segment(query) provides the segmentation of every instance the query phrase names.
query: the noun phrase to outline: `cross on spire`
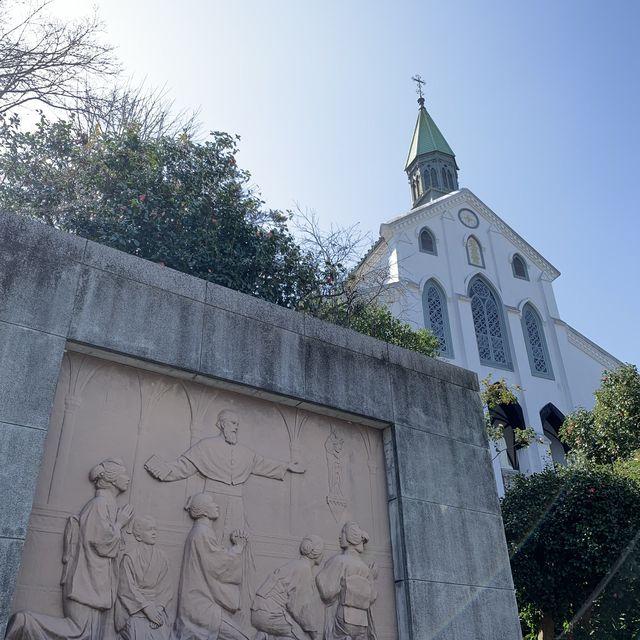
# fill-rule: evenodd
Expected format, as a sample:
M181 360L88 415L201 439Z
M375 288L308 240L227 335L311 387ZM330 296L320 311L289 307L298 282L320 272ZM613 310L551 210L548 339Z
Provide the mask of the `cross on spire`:
M416 92L419 96L418 100L418 104L423 108L425 102L422 87L425 83L425 82L418 73L412 77L412 81L416 82L417 87L416 88Z

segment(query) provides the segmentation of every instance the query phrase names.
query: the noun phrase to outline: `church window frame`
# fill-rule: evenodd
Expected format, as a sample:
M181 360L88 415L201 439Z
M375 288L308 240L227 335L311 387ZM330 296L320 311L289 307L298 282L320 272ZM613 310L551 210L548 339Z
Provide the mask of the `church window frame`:
M420 231L418 237L419 251L428 254L437 256L437 245L435 236L431 230L427 227L423 227Z
M431 188L431 183L430 174L429 169L425 170L423 174L423 178L425 190L426 191Z
M541 316L532 304L528 302L522 307L521 322L530 368L531 374L537 377L554 380L554 376L542 320Z
M528 267L526 262L521 255L516 253L513 257L511 262L513 275L516 278L524 280L529 281Z
M469 265L485 269L485 263L482 245L476 236L472 234L467 237L465 244L468 262Z
M434 167L430 168L431 186L434 188L439 188L438 176L436 171Z
M442 178L443 186L444 188L448 188L449 186L447 179L447 172L445 167L443 166L441 169Z
M494 287L485 278L478 274L471 279L468 288L468 295L471 300L471 309L480 363L485 366L513 371L513 363L508 332L505 320L503 307L500 297Z
M447 298L443 289L435 279L429 279L425 284L423 288L422 298L424 322L425 328L431 331L439 340L439 355L449 359L454 358L453 344L452 341L448 311Z

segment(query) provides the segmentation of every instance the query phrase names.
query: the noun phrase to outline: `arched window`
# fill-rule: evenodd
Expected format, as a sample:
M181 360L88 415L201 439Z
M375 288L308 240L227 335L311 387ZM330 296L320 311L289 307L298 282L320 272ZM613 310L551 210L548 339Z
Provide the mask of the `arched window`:
M453 190L455 189L453 180L452 173L448 168L447 171L447 183L450 189Z
M514 277L526 280L529 280L527 267L526 263L522 257L517 254L515 254L512 261L512 268Z
M522 318L522 326L532 374L540 377L553 378L553 374L552 369L541 320L539 315L532 305L528 303L523 307Z
M472 315L480 360L482 364L501 368L512 369L511 359L501 304L497 296L489 285L480 277L476 276L472 280L469 287L469 296L471 300Z
M540 417L544 435L549 439L551 456L554 463L566 465L566 456L569 452L569 447L560 441L558 435L565 418L564 414L557 409L552 403L549 403L540 410Z
M447 174L445 167L442 167L441 171L443 187L446 188L448 187Z
M424 170L423 178L425 190L429 189L431 185L430 175L428 170Z
M421 252L437 255L437 252L435 238L432 233L429 229L425 227L421 231L419 237L419 248Z
M485 266L483 255L482 248L479 242L475 237L476 236L471 235L467 240L466 246L468 261L470 265L479 267L484 268Z
M433 280L429 280L425 285L423 292L423 307L425 327L430 330L438 338L440 354L445 357L453 358L453 351L446 300L444 293L438 284Z
M430 169L431 183L432 187L437 188L439 187L438 178L436 170L433 168Z

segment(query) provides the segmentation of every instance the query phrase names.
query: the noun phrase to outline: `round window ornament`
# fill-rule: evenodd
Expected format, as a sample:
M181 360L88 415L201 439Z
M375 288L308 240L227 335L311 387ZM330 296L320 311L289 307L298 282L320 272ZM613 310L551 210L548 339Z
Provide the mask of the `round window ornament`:
M458 213L458 217L461 223L465 226L469 228L476 229L479 225L479 220L476 214L472 211L468 209L461 209Z

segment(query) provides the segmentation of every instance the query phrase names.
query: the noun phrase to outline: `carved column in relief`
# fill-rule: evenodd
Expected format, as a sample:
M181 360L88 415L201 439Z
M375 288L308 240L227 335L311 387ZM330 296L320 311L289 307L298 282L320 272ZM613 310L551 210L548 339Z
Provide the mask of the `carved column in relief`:
M381 439L378 433L372 432L368 427L360 427L360 433L365 446L367 457L367 462L369 473L370 494L371 504L371 520L374 533L376 522L375 505L378 503L376 493L376 488L378 484L376 477L378 470L378 462Z
M97 361L84 355L73 353L65 353L65 360L69 368L68 388L64 403L64 411L58 444L57 454L55 460L47 499L47 503L58 504L64 499L64 483L62 479L66 471L75 431L78 411L81 405L81 398L83 390L97 372L109 365L109 363Z
M290 460L304 469L305 465L303 458L303 447L301 441L301 436L302 430L309 417L308 413L298 409L282 408L276 405L276 409L282 418L289 438L290 445ZM289 531L294 531L294 524L293 505L297 504L299 498L296 492L296 483L291 482L290 487Z

